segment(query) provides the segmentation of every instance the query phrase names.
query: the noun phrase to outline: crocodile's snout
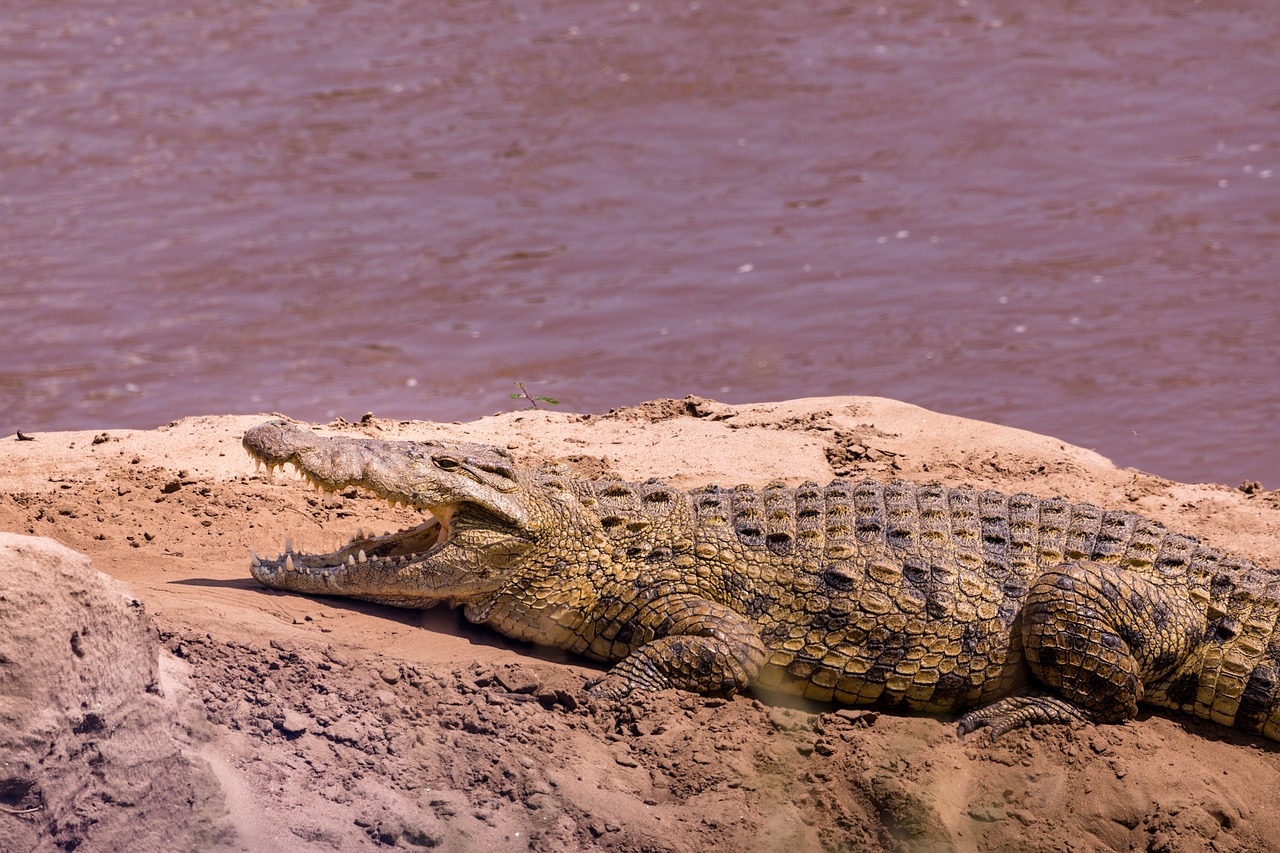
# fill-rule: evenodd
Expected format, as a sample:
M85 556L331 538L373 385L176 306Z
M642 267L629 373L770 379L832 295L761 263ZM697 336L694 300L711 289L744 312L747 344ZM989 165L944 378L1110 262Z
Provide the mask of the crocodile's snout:
M306 443L314 442L314 437L308 432L282 419L261 424L248 430L242 438L242 445L249 454L259 461L273 467L292 461L299 449Z

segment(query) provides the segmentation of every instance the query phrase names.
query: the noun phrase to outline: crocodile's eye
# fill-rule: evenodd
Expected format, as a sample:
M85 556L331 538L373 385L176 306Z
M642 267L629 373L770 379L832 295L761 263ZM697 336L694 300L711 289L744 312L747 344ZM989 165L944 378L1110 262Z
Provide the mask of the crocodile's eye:
M452 471L457 469L461 466L459 462L453 459L446 457L434 457L433 461L437 468L446 471Z

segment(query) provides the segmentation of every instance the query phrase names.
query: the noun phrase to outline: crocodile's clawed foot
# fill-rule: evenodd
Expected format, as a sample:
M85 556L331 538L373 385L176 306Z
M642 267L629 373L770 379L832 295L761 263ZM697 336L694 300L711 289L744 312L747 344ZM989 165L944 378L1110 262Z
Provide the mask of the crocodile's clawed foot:
M615 701L623 699L633 693L635 688L626 678L615 673L611 672L590 681L586 685L586 693L591 699Z
M993 741L1008 731L1026 726L1048 723L1067 724L1092 721L1084 710L1062 698L1046 695L1025 695L1006 698L960 716L957 721L957 734L963 736L984 727L990 729L990 737Z

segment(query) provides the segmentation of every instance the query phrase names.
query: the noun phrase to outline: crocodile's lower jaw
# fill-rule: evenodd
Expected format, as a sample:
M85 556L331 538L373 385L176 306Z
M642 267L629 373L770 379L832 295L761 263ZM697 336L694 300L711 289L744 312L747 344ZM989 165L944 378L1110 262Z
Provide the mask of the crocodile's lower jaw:
M447 544L451 530L448 524L433 516L418 526L380 536L367 536L359 530L347 545L333 552L317 554L294 551L291 542L286 541L284 552L274 560L252 556L251 571L256 579L266 585L295 587L309 582L335 589L339 574L353 570L375 572L382 570L390 571L409 561L427 557Z

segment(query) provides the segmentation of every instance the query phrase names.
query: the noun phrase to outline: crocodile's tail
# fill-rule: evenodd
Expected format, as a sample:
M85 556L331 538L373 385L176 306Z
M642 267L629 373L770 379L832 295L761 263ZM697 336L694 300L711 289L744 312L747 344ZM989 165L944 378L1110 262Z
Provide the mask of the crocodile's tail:
M1220 605L1216 602L1210 604L1205 639L1180 667L1150 689L1146 698L1148 702L1188 713L1201 718L1280 741L1280 627L1276 624L1280 611L1280 597L1266 593L1236 591Z
M1050 500L1039 504L1041 557L1051 560L1059 553L1070 559L1086 553L1095 562L1119 566L1156 582L1160 586L1180 590L1204 613L1204 636L1169 673L1146 685L1143 702L1181 711L1208 720L1280 741L1280 572L1204 545L1193 537L1170 532L1157 522L1130 513L1104 511L1090 505ZM1161 663L1159 655L1150 662L1157 670Z

